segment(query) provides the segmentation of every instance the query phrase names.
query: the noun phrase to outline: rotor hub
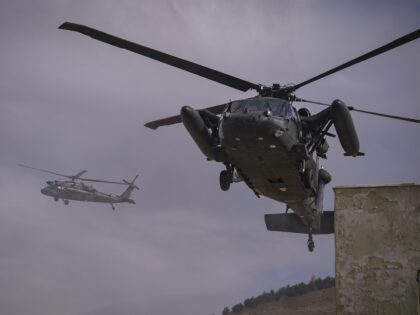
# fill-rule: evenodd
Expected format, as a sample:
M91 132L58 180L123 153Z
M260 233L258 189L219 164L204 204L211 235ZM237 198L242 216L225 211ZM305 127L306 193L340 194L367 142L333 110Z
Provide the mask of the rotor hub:
M295 100L296 97L293 93L295 89L294 90L294 85L281 85L277 83L274 83L271 88L264 85L260 85L258 91L261 96L266 97L270 97L279 98L291 101Z

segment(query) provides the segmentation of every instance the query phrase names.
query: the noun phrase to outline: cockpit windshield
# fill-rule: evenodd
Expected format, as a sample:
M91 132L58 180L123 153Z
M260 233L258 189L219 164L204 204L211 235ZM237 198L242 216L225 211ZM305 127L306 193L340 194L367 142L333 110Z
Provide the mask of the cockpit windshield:
M231 103L229 110L232 113L236 113L253 112L269 110L273 113L273 116L284 117L288 117L292 116L293 111L290 103L282 99L276 98L271 98L266 97L262 98L257 98L241 100L235 101Z

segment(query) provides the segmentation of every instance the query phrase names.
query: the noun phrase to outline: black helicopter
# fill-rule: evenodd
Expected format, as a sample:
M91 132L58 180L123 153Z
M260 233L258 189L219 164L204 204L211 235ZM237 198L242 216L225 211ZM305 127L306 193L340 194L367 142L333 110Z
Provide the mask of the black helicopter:
M179 115L169 117L146 123L145 126L153 129L182 122L207 159L223 163L226 169L220 172L220 188L225 191L229 189L231 183L242 181L259 197L262 195L287 204L286 213L265 215L266 226L270 230L308 234L308 249L313 252L314 247L313 234L326 234L334 232L334 217L332 211L323 211L324 186L331 181L331 175L318 164L320 158L325 158L329 147L326 137L336 137L329 131L333 124L346 156L354 157L364 155L359 149L359 142L350 111L355 111L390 118L419 123L420 120L415 119L360 110L347 106L341 100L335 100L331 105L299 98L294 93L297 89L341 70L417 39L420 35L419 29L354 59L321 74L295 85L282 86L278 84L267 86L250 82L156 50L125 40L83 25L66 22L58 28L79 32L98 40L142 55L242 91L254 90L259 94L254 97L197 110L187 106L183 106ZM292 102L304 102L327 106L324 110L313 115L305 108L295 109ZM295 213L287 213L289 207Z
M134 189L139 189L134 183L138 177L138 175L130 182L124 180L121 182L82 178L81 176L87 172L86 169L74 175L66 175L50 171L21 164L17 164L19 166L36 170L71 179L69 180L61 180L47 181L47 186L41 189L41 193L50 197L53 197L55 201L62 200L65 205L69 205L69 200L108 203L110 204L113 210L115 210L114 203L126 203L135 204L134 200L130 199L130 195ZM113 195L101 192L97 190L91 185L86 185L83 181L125 185L129 187L120 195Z

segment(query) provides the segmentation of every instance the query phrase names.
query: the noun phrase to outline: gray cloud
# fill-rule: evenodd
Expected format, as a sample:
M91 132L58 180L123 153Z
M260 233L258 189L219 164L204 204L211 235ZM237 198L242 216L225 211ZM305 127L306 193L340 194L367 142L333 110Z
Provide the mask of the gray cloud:
M0 160L0 309L3 314L163 314L210 314L262 291L309 279L312 274L322 276L334 274L334 242L331 236L316 237L316 252L309 254L306 248L306 236L266 232L263 221L263 213L285 210L283 205L264 198L258 199L242 184L236 184L227 194L218 189L218 174L222 167L215 162L207 162L181 125L152 131L141 126L147 121L176 113L183 104L203 107L253 95L240 92L90 39L82 35L56 29L65 20L89 25L257 83L280 83L299 82L418 28L419 7L415 1L391 2L283 1L260 2L250 1L117 1L26 1L0 2L0 97L1 101L0 130L1 155ZM337 97L356 107L418 118L419 43L415 42L303 88L299 93L302 97L329 102ZM323 164L333 175L332 185L419 182L420 174L415 168L420 157L417 135L419 126L355 114L354 118L366 158L344 158L338 141L332 139L329 157ZM69 207L42 196L38 191L50 176L15 167L20 162L68 174L88 169L88 176L112 179L130 178L140 172L140 191L135 191L136 206L120 205L115 213L106 205L71 202ZM97 186L105 191L119 193L121 187ZM329 188L326 203L333 208L333 193Z

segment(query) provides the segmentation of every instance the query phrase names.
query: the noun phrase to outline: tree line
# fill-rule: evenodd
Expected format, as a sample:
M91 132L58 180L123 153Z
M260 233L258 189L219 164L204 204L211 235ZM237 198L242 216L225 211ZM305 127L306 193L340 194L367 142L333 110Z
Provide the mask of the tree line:
M291 286L289 285L282 287L276 291L272 290L269 292L265 292L258 296L246 299L241 303L235 305L230 309L229 307L225 307L222 312L222 315L228 315L242 311L245 307L248 308L255 308L258 304L271 302L279 300L285 297L291 297L304 294L310 292L323 289L329 288L335 286L335 278L328 276L323 279L312 276L311 280L307 283L302 282Z

